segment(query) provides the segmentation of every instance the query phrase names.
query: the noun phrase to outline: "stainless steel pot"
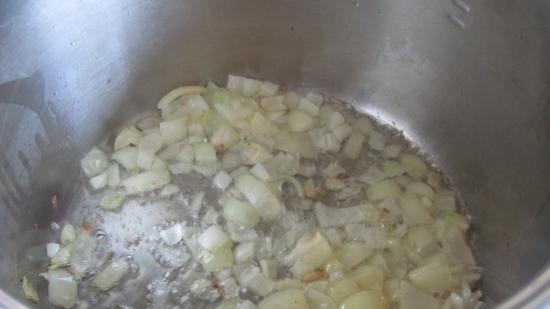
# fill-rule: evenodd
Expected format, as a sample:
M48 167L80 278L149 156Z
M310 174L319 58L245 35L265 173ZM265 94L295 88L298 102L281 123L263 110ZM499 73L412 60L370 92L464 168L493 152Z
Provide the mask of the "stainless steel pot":
M83 152L97 142L105 132L145 110L152 110L159 96L176 85L222 79L229 72L262 77L292 87L311 87L348 101L400 129L442 167L458 189L474 218L474 244L478 261L485 268L482 286L488 307L509 308L547 308L550 304L550 272L545 268L550 256L550 31L550 2L545 0L520 1L516 0L364 0L286 0L274 1L157 0L45 1L3 1L0 5L0 281L0 308L24 308L18 276L44 259L43 244L52 238L48 222L62 219L78 192L78 161ZM50 206L53 194L59 196L57 211Z

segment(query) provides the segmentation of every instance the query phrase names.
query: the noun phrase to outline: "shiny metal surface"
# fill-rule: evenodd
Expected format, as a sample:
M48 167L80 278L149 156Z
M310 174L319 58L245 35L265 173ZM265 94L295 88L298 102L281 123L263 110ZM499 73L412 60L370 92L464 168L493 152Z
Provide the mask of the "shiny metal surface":
M477 259L485 271L482 286L488 308L544 308L550 306L550 271L545 270L550 254L550 96L550 1L392 0L338 1L326 0L234 1L210 0L158 0L6 1L0 3L0 263L0 307L24 308L18 277L45 259L44 245L52 236L48 222L62 219L68 209L79 211L74 199L78 190L78 160L103 134L136 114L152 109L161 94L178 85L211 80L222 81L227 73L247 74L273 80L289 87L312 87L350 102L398 128L427 153L445 171L459 190L474 219L474 243ZM59 208L51 208L52 195L59 196Z

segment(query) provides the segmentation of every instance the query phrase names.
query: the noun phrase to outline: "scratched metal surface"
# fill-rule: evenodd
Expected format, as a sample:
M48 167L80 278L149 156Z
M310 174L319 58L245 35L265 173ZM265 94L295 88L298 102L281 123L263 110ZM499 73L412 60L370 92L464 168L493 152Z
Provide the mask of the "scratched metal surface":
M78 212L79 187L77 166L79 157L108 130L151 108L161 94L180 84L222 79L229 72L258 76L293 87L313 87L357 105L360 109L398 127L445 171L457 187L474 218L476 256L485 270L483 285L489 307L506 300L523 287L528 287L501 308L542 307L547 298L548 272L534 281L535 276L544 270L550 255L550 116L550 5L548 1L397 0L333 1L329 0L231 1L203 0L181 1L93 1L5 1L0 4L0 247L0 302L11 309L19 307L4 292L21 299L18 277L44 260L44 243L53 237L48 227L50 220L62 220L67 210ZM60 209L53 211L49 200L55 193L60 199Z

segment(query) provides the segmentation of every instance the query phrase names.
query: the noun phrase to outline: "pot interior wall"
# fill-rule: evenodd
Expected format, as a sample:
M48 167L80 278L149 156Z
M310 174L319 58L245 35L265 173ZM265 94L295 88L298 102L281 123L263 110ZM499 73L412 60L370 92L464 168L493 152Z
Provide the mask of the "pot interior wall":
M160 95L181 84L223 81L229 72L276 81L286 87L313 88L355 104L358 108L398 127L440 167L456 186L473 217L474 245L479 264L485 269L482 285L488 304L499 303L528 282L543 269L550 256L550 197L548 193L550 182L550 57L550 5L548 1L480 1L398 0L334 1L330 0L232 1L197 0L187 1L15 1L0 3L0 245L0 286L11 295L22 298L17 276L44 260L43 244L50 240L49 222L62 219L68 207L79 207L72 202L78 189L78 159L106 133L136 115L153 109ZM51 196L59 196L59 210L51 208Z

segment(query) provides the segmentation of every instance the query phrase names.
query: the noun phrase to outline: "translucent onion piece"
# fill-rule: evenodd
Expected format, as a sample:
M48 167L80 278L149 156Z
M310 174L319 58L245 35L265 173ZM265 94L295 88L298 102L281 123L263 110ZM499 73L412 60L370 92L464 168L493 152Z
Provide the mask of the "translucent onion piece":
M22 288L24 295L25 298L30 300L34 302L38 302L39 301L39 297L37 292L31 283L27 278L26 276L23 276L21 280Z
M328 294L336 303L340 303L350 296L359 291L359 287L357 283L352 278L346 277L338 280L334 280L329 283Z
M161 99L157 104L157 109L162 109L166 108L169 104L180 97L187 95L197 95L206 92L206 90L204 87L196 86L182 86L184 87L179 87L172 90L162 97Z
M183 236L183 232L181 224L177 223L160 232L161 239L166 243L166 244L171 246L176 244L182 240Z
M225 243L225 245L220 246L215 249L216 250L204 252L202 258L202 264L206 272L210 272L217 271L230 267L234 264L234 260L233 253L231 249L231 243Z
M239 141L240 137L238 133L232 128L226 125L222 125L217 129L215 130L212 136L211 140L213 144L217 150L222 151L233 146Z
M314 119L307 113L300 110L294 110L289 113L288 118L288 122L289 130L293 132L302 132L306 131L310 129L314 126Z
M255 250L254 248L254 244L256 244L252 241L248 241L250 242L244 242L235 247L234 252L235 262L239 264L245 263L246 262L250 260L254 255Z
M224 205L223 216L228 220L234 221L240 223L253 227L259 222L260 218L257 210L251 205L247 202L238 200L234 198L230 198Z
M321 203L315 203L314 209L318 224L322 227L331 227L344 226L349 223L359 223L365 221L365 215L361 208L356 206L352 207L342 208L334 208L326 206Z
M218 248L224 245L232 243L229 236L225 233L221 227L216 225L210 227L201 234L198 239L198 243L206 250L213 251Z
M297 108L301 102L301 98L300 97L297 93L293 91L288 91L284 96L284 103L288 108L293 109Z
M293 133L286 131L281 130L276 134L275 139L275 148L279 150L287 152L291 154L298 154L305 158L312 158L316 155L312 145L312 142L307 134L303 133Z
M134 176L128 178L123 181L122 184L126 189L127 194L134 194L146 192L154 190L160 188L169 183L170 179L170 175L167 169L160 169L159 170L155 170L143 172Z
M395 181L391 180L383 180L368 187L366 192L368 200L377 201L382 200L388 198L393 198L397 197L401 194L401 190L399 186Z
M224 190L229 186L232 180L231 176L226 172L224 171L220 171L214 176L213 181L213 186L223 191Z
M115 139L114 144L114 149L115 151L131 145L137 145L141 139L143 135L139 130L132 126L132 127L125 128L119 133Z
M96 191L104 188L107 184L108 178L107 173L103 172L98 175L94 176L90 178L90 184L92 188L92 189Z
M435 309L440 308L441 304L439 301L429 294L415 287L411 284L402 280L399 292L400 297L399 302L399 309Z
M46 247L47 256L51 258L55 256L58 252L60 248L60 245L56 243L48 243L47 242Z
M76 237L76 232L74 226L70 224L65 224L60 236L60 242L64 245L66 245L74 241Z
M426 164L417 156L413 154L408 153L404 153L400 155L400 160L403 165L406 166L408 171L411 172L424 172L428 169L427 168Z
M168 145L181 140L187 135L188 128L187 127L187 121L183 118L177 118L172 120L166 121L160 123L160 135L163 145Z
M195 160L200 163L208 163L215 162L217 159L216 152L214 146L211 144L195 144L193 146L195 153Z
M122 165L126 170L131 170L138 166L137 165L138 150L136 147L130 146L121 149L113 153L111 157L115 161Z
M282 205L275 195L260 181L255 178L252 175L246 174L239 177L236 181L236 188L246 197L248 201L258 212L264 220L273 220L279 217L282 209Z
M361 153L362 148L364 140L364 136L360 134L354 133L352 133L347 140L344 146L344 148L343 152L346 157L350 159L357 159Z
M108 159L105 153L96 147L94 147L85 155L81 161L81 165L82 169L87 177L91 177L96 175L102 172L108 167L109 163Z
M285 259L286 263L292 264L292 271L294 275L299 277L306 273L319 267L325 263L333 254L332 249L327 240L318 230L316 230L305 235L299 239L294 248Z
M118 259L111 262L97 275L91 285L103 291L106 291L112 288L119 283L122 278L128 273L130 268L128 262L124 259Z
M319 107L311 102L305 99L302 99L300 102L299 106L298 104L298 109L314 117L319 115Z
M373 309L385 309L385 304L384 299L381 293L377 291L361 291L350 296L343 301L340 306L340 309L366 309L364 308Z
M420 201L416 196L408 194L404 194L399 200L400 205L405 223L410 226L414 226L420 224L425 224L431 222L432 220L431 216L428 210L422 205Z
M450 291L456 284L456 282L452 276L451 272L448 266L437 262L435 263L431 263L417 268L411 271L408 276L412 283L419 288L429 293L438 292L442 293Z
M161 197L166 198L170 197L176 194L180 191L179 187L177 185L169 184L168 184L161 190L160 195Z
M310 308L303 291L298 289L290 289L276 292L268 296L261 301L258 306L259 309L308 309Z
M259 94L261 96L272 96L276 94L279 88L280 87L276 84L266 81L264 81L260 87Z
M55 306L59 306L65 308L70 308L74 306L77 300L77 283L74 277L68 271L62 270L51 270L47 272L48 288L48 296L49 302Z
M369 265L365 265L357 268L352 271L351 275L356 282L362 290L369 289L376 289L382 287L384 280L384 272L380 269L374 266Z
M310 289L306 289L305 294L309 302L312 306L311 309L337 309L337 307L335 303L330 297L325 294L314 289L308 288Z
M245 145L242 150L241 155L242 162L248 165L253 165L257 163L264 163L269 160L273 158L272 154L262 146L256 143L251 143Z
M75 278L80 279L91 269L97 265L98 261L95 255L96 245L95 240L92 236L85 232L80 232L75 240L72 245L71 255L70 260L71 271Z
M370 255L372 254L373 250L364 243L356 241L350 241L352 242L345 243L339 250L337 255L339 260L340 260L345 268L349 270L356 266L363 261Z

